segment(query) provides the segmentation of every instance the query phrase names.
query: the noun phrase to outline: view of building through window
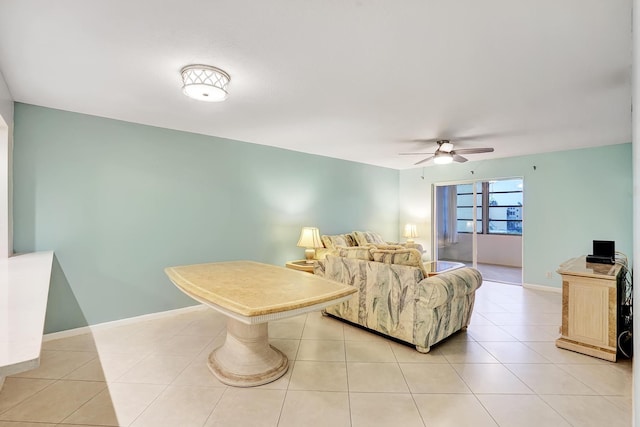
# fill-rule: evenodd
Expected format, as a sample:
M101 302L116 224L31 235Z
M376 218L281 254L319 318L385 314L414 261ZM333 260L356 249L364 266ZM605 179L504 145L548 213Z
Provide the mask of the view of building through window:
M474 200L473 196L474 184L461 184L456 186L457 200L457 232L462 233L473 233L473 214ZM483 214L482 210L483 204L483 187L482 182L475 183L476 191L476 228L478 233L482 233L483 227L483 221L482 223Z
M488 233L493 234L511 234L522 235L523 191L522 179L510 179L508 180L491 181L487 183L488 189L488 206L489 216Z
M476 232L480 234L501 234L522 235L523 203L523 182L522 178L485 181L468 184L456 185L457 225L457 233L473 233L474 186L475 186Z

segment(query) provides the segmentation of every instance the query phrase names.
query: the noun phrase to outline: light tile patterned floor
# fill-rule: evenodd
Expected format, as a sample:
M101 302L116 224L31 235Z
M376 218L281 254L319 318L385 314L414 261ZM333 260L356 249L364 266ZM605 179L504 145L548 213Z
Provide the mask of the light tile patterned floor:
M207 355L224 341L224 318L207 309L44 343L41 368L8 378L0 395L0 427L96 426L333 426L421 426L425 427L542 426L617 427L631 424L631 363L627 360L611 363L554 347L561 315L561 294L528 290L520 287L486 282L479 291L470 329L434 346L429 355L316 313L270 324L271 342L290 357L290 371L281 379L260 387L243 389L224 386L213 377L206 367Z

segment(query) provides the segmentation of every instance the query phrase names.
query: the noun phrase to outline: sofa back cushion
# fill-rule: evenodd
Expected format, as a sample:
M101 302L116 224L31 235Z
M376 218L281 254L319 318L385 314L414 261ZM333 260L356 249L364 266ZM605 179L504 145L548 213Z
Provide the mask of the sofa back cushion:
M346 258L355 259L360 259L369 261L373 260L373 258L369 247L362 247L358 246L352 247L344 247L340 246L336 248L337 250L338 256Z
M373 249L390 250L395 250L406 249L406 247L401 245L391 244L372 244L369 246L373 246Z
M385 245L386 242L379 233L372 232L367 231L363 232L359 231L354 231L355 240L359 246L366 246L370 244L376 244Z
M372 249L371 253L374 261L389 264L396 264L417 267L422 271L424 278L428 276L427 272L422 262L422 255L418 250L411 248L405 249Z
M352 234L341 234L337 235L322 235L321 239L326 248L335 250L338 246L347 247L357 246L355 238Z

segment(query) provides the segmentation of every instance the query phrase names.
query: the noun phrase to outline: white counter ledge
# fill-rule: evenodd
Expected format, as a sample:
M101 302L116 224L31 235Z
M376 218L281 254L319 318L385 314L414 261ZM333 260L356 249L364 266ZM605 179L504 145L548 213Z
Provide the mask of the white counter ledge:
M39 364L53 259L53 251L16 255L6 259L0 259L0 389L6 376L37 368Z

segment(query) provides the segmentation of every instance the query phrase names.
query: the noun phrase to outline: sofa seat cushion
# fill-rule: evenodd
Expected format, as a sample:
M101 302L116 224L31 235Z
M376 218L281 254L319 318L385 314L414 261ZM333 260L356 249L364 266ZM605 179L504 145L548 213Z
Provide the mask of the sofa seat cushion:
M321 239L323 243L327 249L335 250L338 246L345 247L352 247L357 245L355 237L352 234L348 233L347 234L331 235L322 235Z
M373 232L367 231L363 232L359 231L355 231L353 232L356 241L359 246L366 246L370 244L378 244L383 245L387 244L380 234Z
M389 264L396 264L417 267L422 271L424 277L428 276L426 269L422 262L422 254L417 249L409 248L404 248L402 249L372 249L371 253L374 261Z

